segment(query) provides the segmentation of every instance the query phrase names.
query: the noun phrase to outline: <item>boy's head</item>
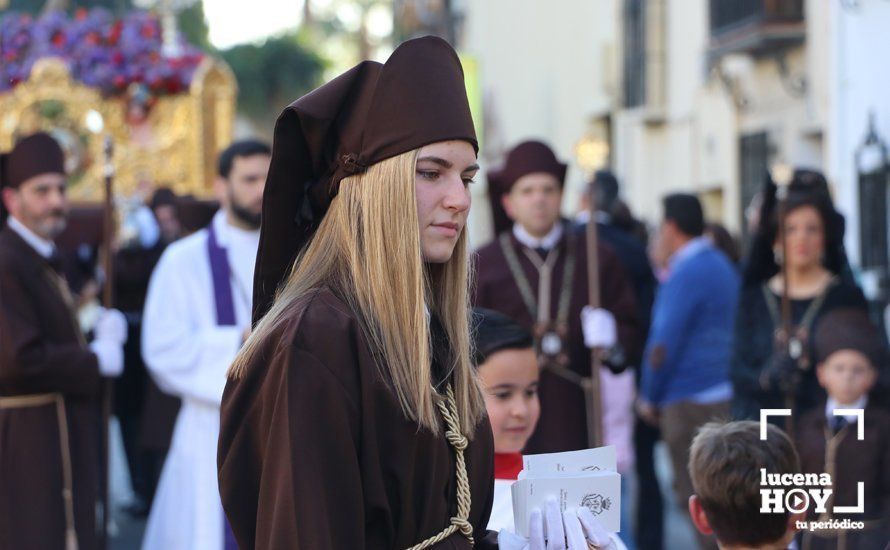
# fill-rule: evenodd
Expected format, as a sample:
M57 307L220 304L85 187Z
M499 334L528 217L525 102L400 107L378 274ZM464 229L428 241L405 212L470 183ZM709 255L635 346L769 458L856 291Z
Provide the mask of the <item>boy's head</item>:
M820 322L814 335L817 360L817 377L820 384L829 396L840 404L851 405L871 390L877 379L877 371L884 363L884 351L883 342L877 329L871 322L864 311L851 309L834 310L825 315Z
M513 453L521 451L534 430L540 413L537 391L539 372L531 334L507 316L487 309L478 308L474 310L475 326L475 362L483 389L486 406L494 437L495 453Z
M688 468L692 479L694 493L689 502L689 511L696 528L704 534L714 534L721 548L726 549L737 547L754 548L786 548L795 534L795 521L803 519L803 514L761 513L761 468L772 474L799 473L799 459L791 441L785 433L775 426L768 425L767 441L760 441L759 424L753 421L739 421L727 423L709 423L701 427L691 446Z

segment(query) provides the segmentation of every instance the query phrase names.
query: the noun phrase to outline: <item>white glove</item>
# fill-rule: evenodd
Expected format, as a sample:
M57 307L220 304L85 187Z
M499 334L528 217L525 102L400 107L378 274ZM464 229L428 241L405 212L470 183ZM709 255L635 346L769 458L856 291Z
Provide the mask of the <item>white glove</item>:
M549 498L545 504L543 529L536 526L530 530L530 542L533 549L540 548L543 550L545 537L547 542L546 550L566 550L566 544L565 531L563 521L563 516L555 499ZM540 525L540 516L533 514L529 519ZM570 550L582 550L573 548Z
M108 339L95 339L89 346L91 350L98 358L99 369L101 374L106 377L119 377L123 370L124 364L123 350L121 344Z
M576 511L576 516L579 521L583 531L586 541L595 547L605 550L617 550L618 546L614 539L602 525L594 516L590 509L585 506L581 506Z
M157 220L149 207L142 205L134 212L134 217L139 233L139 238L140 244L143 249L150 249L157 243L160 237L160 229Z
M101 340L115 343L121 347L127 340L127 324L126 319L122 313L115 309L103 309L94 329L94 340Z
M609 349L615 346L617 342L617 331L615 319L611 312L601 308L594 308L590 306L585 306L582 310L581 315L582 325L584 336L585 346L592 349L596 348Z
M103 309L93 330L95 338L89 347L97 357L101 374L107 377L118 377L122 373L124 365L123 346L127 339L127 324L126 319L122 313L115 309Z
M586 550L591 547L603 550L615 550L619 548L609 534L595 518L588 508L583 506L577 509L568 509L562 514L555 499L548 499L543 515L540 509L533 510L529 517L529 539L507 530L500 530L498 537L498 545L501 550Z

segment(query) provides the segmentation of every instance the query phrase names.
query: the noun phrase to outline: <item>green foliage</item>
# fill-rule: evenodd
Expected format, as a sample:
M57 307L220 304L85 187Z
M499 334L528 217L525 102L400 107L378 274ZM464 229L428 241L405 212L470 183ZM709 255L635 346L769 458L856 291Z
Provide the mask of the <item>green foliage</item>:
M259 122L272 120L290 102L314 88L318 84L324 69L324 62L314 51L303 45L303 41L297 33L290 33L270 38L261 43L237 45L220 52L222 58L229 64L236 76L239 88L239 110Z
M199 1L187 9L182 11L178 16L178 26L180 31L185 38L187 42L209 53L215 51L209 40L209 29L205 17L203 7L203 2Z

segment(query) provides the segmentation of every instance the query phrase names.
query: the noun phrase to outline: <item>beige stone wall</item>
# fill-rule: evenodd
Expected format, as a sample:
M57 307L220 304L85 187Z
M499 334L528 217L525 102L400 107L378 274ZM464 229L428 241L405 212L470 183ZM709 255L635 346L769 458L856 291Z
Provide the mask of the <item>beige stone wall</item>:
M826 7L816 0L808 0L805 44L785 50L785 62L791 79L804 76L808 85L802 98L790 93L780 76L779 65L773 56L750 58L732 67L721 79L718 67L709 67L707 61L709 41L707 1L687 0L666 3L664 41L667 97L663 124L648 124L640 109L620 110L616 113L615 138L615 169L625 182L628 199L638 215L655 222L660 214L660 197L672 191L694 192L702 198L710 216L738 233L742 223L740 197L739 138L748 133L767 132L777 160L824 169L823 130L828 110L828 54L830 50ZM746 103L741 109L734 101L730 88Z
M541 139L551 144L561 159L571 163L564 206L567 215L574 212L579 190L584 179L582 171L574 161L573 147L586 133L591 119L610 110L616 87L615 79L619 67L615 58L615 40L618 0L562 0L556 3L533 0L469 0L466 6L466 22L460 51L478 60L484 96L483 164L487 167L497 164L506 150L524 139ZM474 189L474 205L470 223L470 235L474 245L484 244L491 236L483 175Z
M775 56L764 56L737 63L721 78L718 67L709 66L708 0L650 0L647 49L649 89L647 106L628 109L620 107L622 30L621 0L544 2L529 0L469 0L464 51L478 58L486 97L485 162L496 162L505 148L525 138L539 137L553 144L562 158L571 158L573 146L583 136L593 118L612 113L612 165L624 185L625 197L639 216L654 224L659 218L661 196L677 190L698 193L706 203L709 215L738 233L742 224L740 191L739 138L748 133L767 132L776 160L825 169L824 132L830 109L830 57L832 53L830 9L822 0L807 0L805 43L784 51L789 79L806 78L806 90L802 97L795 96L783 82ZM572 213L583 178L577 164L572 167L564 208ZM476 244L487 239L487 219L473 234ZM483 198L484 186L476 186L477 201ZM738 107L729 89L746 104Z

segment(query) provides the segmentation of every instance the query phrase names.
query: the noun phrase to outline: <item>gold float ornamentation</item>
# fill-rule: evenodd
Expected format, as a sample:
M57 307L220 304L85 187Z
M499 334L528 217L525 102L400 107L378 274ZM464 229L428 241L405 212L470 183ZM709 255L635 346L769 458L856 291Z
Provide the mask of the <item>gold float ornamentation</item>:
M0 150L9 150L18 137L40 130L51 132L65 148L70 198L78 202L102 201L103 187L102 151L104 135L110 135L114 142L115 185L118 195L133 195L141 182L170 187L179 194L192 194L198 197L210 197L216 170L216 156L232 139L237 88L233 74L223 62L207 56L195 71L189 90L184 93L159 97L144 116L127 116L131 106L126 96L103 97L99 91L73 80L65 63L57 58L44 58L35 63L28 80L0 95ZM97 118L103 128L97 133L95 126Z

